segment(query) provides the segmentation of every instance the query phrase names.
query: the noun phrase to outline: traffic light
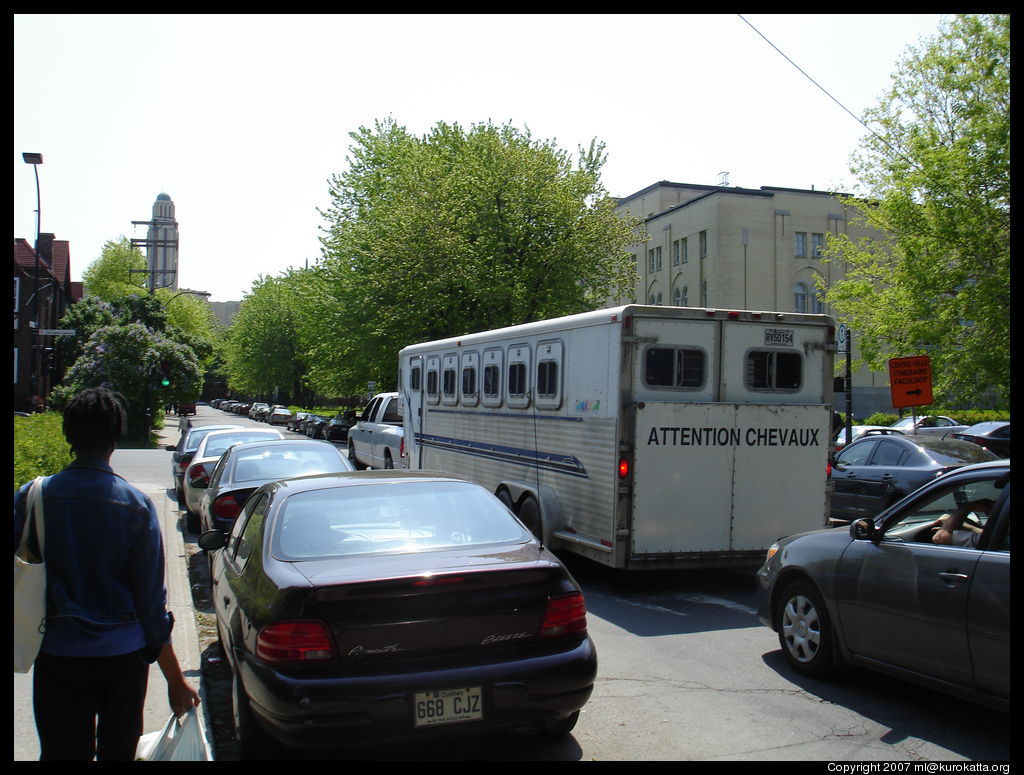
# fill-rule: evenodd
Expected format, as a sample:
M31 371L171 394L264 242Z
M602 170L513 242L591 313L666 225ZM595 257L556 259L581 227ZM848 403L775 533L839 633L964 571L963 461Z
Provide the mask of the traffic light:
M161 362L160 381L160 385L163 387L167 387L171 385L170 372L170 364L167 362Z

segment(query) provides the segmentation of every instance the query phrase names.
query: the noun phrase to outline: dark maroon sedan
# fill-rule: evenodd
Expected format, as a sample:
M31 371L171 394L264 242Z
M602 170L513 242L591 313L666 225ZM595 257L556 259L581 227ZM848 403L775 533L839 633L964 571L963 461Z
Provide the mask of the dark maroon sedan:
M214 596L220 638L233 672L234 714L242 758L257 758L280 753L280 746L315 750L516 728L547 735L567 735L590 696L596 674L596 651L586 629L586 608L580 588L565 567L492 495L473 482L421 472L369 471L297 478L266 484L249 497L229 536L214 530L200 536L199 545L212 553Z

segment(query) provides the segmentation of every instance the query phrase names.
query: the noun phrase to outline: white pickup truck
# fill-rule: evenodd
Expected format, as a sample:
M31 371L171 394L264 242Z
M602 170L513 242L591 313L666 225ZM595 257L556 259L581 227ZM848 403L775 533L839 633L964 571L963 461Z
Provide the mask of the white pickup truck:
M348 431L348 457L357 468L388 469L406 467L403 419L400 409L400 401L398 392L376 394L371 400L355 423Z

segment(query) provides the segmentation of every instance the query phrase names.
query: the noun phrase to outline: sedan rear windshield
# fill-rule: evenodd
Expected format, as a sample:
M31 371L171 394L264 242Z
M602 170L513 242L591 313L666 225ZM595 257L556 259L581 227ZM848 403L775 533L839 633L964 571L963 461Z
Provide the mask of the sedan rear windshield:
M230 481L237 482L264 481L324 473L333 473L349 470L342 461L341 454L334 446L324 445L298 447L280 444L269 450L262 448L241 453L235 456L233 471L230 475Z
M283 505L273 530L272 554L284 560L307 560L334 556L375 553L406 553L500 543L529 541L529 535L498 500L475 484L456 482L404 482L346 486L293 494Z
M206 439L207 442L203 451L203 456L208 457L215 457L220 455L231 446L238 443L253 441L259 441L269 438L280 438L276 434L255 432L244 433L244 432L226 434L222 436L210 437Z

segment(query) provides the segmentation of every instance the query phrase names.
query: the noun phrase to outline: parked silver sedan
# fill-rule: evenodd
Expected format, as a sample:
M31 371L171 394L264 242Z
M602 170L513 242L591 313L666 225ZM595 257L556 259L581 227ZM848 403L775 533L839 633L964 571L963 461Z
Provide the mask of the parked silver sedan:
M827 678L843 664L859 665L1006 711L1010 706L1011 639L1010 628L1010 461L1000 460L964 467L933 481L873 519L859 519L847 529L825 529L781 539L768 550L766 561L758 572L758 617L777 633L783 655L794 670L811 677Z
M891 427L901 431L906 434L913 434L933 436L943 438L952 433L964 430L968 427L947 416L928 415L917 417L905 417L895 423Z

